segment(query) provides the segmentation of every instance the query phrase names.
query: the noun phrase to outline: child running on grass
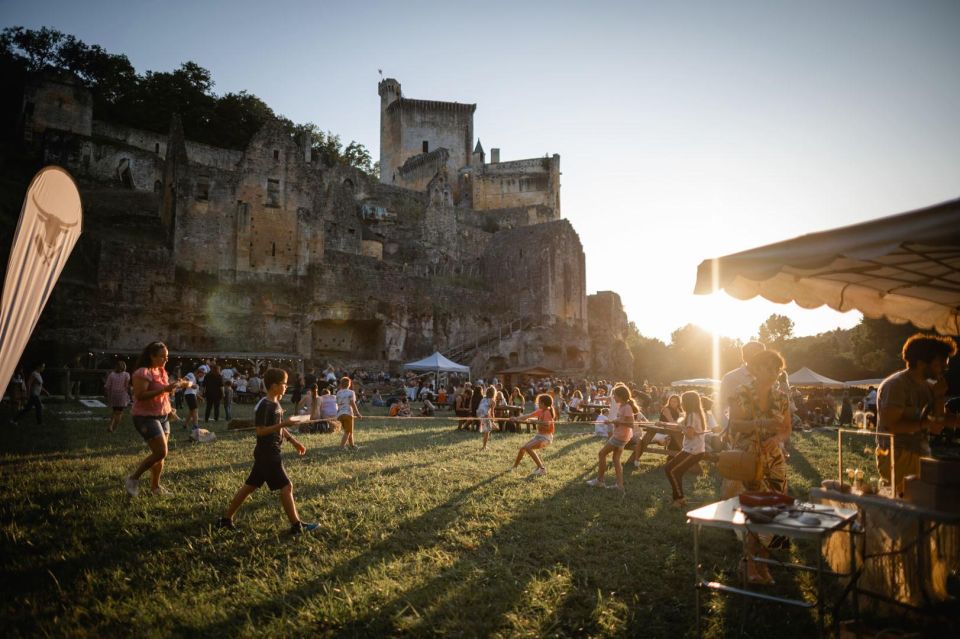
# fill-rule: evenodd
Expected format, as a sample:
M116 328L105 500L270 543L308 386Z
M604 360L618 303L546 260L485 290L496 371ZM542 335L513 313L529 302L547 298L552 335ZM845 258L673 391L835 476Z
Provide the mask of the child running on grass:
M478 407L476 415L480 420L480 432L482 435L482 444L481 451L485 451L491 433L494 428L494 419L495 396L497 392L495 387L491 386L486 389L485 397L481 401Z
M624 492L623 471L620 459L626 444L630 442L633 432L635 414L639 412L639 408L634 400L628 387L621 385L613 387L612 396L617 407L617 413L613 423L614 428L613 433L599 452L598 477L585 482L590 486L597 487L605 487L605 475L607 464L606 457L613 452L613 463L616 476L616 486L609 486Z
M531 413L516 418L521 421L535 419L537 424L537 434L520 448L513 466L511 470L516 469L521 462L525 453L529 455L537 466L531 475L532 477L546 474L546 469L537 451L546 447L552 442L555 429L554 424L556 417L551 396L547 394L542 394L536 397L535 405L539 408Z
M287 386L287 373L281 369L269 368L264 375L263 382L267 390L267 396L261 399L255 407L255 421L257 440L254 452L254 466L249 476L233 498L227 509L217 523L220 528L234 529L233 517L246 498L266 482L271 491L280 491L280 502L291 524L290 533L295 534L316 529L319 524L302 522L299 517L293 495L293 487L282 464L281 445L283 440L289 441L302 457L307 449L286 430L293 422L283 420L283 410L280 403Z

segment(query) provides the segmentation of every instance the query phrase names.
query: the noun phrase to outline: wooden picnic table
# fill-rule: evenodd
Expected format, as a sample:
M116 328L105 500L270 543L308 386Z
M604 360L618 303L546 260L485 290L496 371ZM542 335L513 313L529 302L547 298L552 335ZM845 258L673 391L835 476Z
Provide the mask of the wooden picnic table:
M494 409L494 416L499 420L511 420L522 414L523 410L523 406L505 405L497 405ZM509 428L515 432L519 432L519 423L515 421L498 421L499 424L502 424L501 430L506 430ZM527 427L528 433L533 425L528 423Z
M577 412L572 414L577 417L577 421L586 421L584 422L594 421L598 418L603 409L609 409L609 405L605 404L587 403L581 403L578 407Z
M643 434L626 463L638 461L645 452L657 453L672 457L682 448L683 436L682 430L679 425L666 422L638 422L638 426L643 430ZM656 434L663 434L670 437L670 442L665 446L651 445Z

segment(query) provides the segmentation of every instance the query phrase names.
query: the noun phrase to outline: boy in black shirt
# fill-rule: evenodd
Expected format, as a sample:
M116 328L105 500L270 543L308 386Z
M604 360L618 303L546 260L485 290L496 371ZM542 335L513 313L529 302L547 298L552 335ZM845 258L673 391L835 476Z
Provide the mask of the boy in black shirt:
M293 496L293 488L283 466L280 451L282 440L290 441L302 457L307 449L285 429L293 423L282 419L283 413L280 403L287 385L287 373L280 369L271 368L266 371L263 378L264 385L267 389L267 396L258 403L255 410L255 420L257 441L254 453L254 464L251 473L234 497L224 514L217 522L219 528L234 528L232 517L249 495L266 483L271 491L280 490L280 501L291 524L291 532L295 534L316 529L318 524L300 522Z

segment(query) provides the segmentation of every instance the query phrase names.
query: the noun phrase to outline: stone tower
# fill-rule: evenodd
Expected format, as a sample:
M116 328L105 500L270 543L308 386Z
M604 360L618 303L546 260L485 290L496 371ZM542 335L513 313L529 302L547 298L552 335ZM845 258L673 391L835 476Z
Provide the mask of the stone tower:
M409 186L411 182L419 184L420 167L424 161L430 162L436 159L438 153L446 153L445 165L451 177L470 164L472 158L473 140L473 115L477 105L443 101L410 99L402 95L400 85L395 79L388 78L378 83L378 92L381 97L381 144L380 167L381 182L401 186Z
M380 122L381 126L380 139L380 169L381 183L391 183L395 171L399 163L398 158L400 151L400 124L398 120L388 116L387 110L390 105L401 97L401 84L393 78L387 78L378 83L378 92L381 98Z

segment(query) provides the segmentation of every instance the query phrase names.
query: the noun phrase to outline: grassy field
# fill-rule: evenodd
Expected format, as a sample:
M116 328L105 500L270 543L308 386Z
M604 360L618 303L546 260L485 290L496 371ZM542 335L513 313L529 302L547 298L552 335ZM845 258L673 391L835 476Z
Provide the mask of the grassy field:
M544 456L549 475L531 480L532 461L525 460L520 473L505 473L525 436L494 433L491 451L478 455L478 434L455 431L448 422L366 419L358 423L359 452L338 452L339 435L301 435L309 453L301 459L287 446L285 461L303 519L321 524L316 532L290 538L276 495L259 490L237 514L237 532L214 530L212 524L250 469L254 435L227 431L220 421L215 444L191 444L179 426L174 427L164 480L170 495L151 497L145 476L141 495L131 500L122 490L122 478L148 451L126 416L119 432L105 433L105 409L88 414L77 404L50 405L43 428L26 419L0 431L0 636L15 636L504 636L617 636L678 637L694 635L692 534L683 514L671 507L660 455L645 455L641 468L627 471L625 497L583 485L594 473L598 441L582 426L562 426ZM796 433L791 446L791 490L798 496L836 470L834 433ZM749 608L751 636L806 637L815 631L811 612L759 605ZM732 534L706 530L703 541L706 565L728 579L736 570L740 547ZM716 597L705 608L706 636L724 636L738 632L742 609L739 601ZM688 497L698 505L717 500L719 481L713 472L687 479ZM777 572L776 592L810 596L810 578ZM794 547L793 553L811 557L812 549Z

